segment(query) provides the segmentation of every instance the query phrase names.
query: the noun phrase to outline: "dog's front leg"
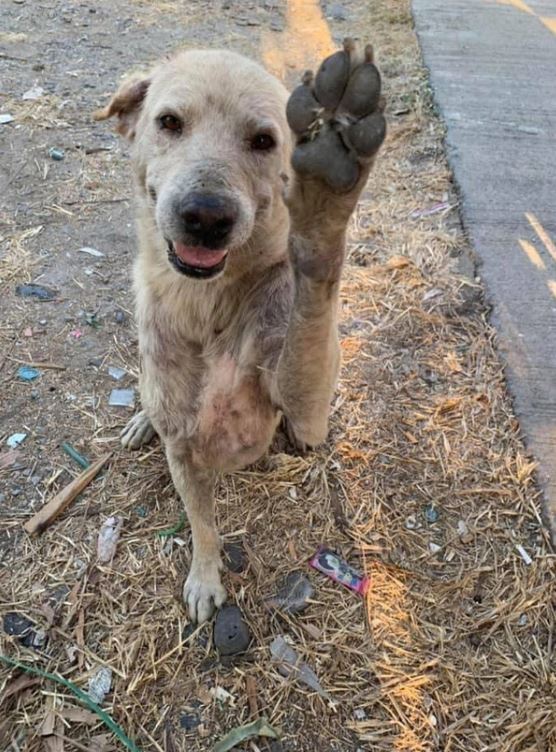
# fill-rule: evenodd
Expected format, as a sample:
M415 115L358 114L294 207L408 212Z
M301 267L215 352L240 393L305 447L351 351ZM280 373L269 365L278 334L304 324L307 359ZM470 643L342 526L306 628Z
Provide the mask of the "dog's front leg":
M184 446L167 443L166 452L170 471L175 487L184 503L191 529L192 539L192 560L189 574L184 585L183 597L188 609L190 617L194 622L202 622L209 619L214 609L222 605L226 599L226 592L221 582L220 572L221 568L220 543L215 523L214 504L214 472L200 469L192 463Z
M363 53L358 53L352 40L345 40L344 49L325 61L313 81L312 75L305 75L303 84L293 92L287 107L288 119L297 141L292 160L294 175L287 199L291 219L290 254L295 280L295 296L285 339L278 363L275 382L278 400L298 441L311 445L319 444L326 437L330 404L338 373L340 355L336 319L340 279L345 253L345 235L348 222L366 182L376 154L385 136L385 124L380 96L380 76L372 60L372 48L368 45Z

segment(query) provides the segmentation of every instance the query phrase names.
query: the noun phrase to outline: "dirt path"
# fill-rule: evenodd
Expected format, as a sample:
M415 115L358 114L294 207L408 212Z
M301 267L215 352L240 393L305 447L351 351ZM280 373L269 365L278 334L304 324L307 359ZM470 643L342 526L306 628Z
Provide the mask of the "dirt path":
M553 565L541 525L532 464L524 452L481 301L480 286L458 272L469 261L442 147L442 129L433 108L405 1L329 4L327 15L316 2L183 2L175 0L86 3L28 0L3 3L0 61L3 71L0 111L14 119L0 127L2 150L0 301L0 611L23 613L48 632L48 644L36 652L0 631L0 652L63 675L83 689L102 663L113 668L113 690L103 705L141 750L209 750L227 730L260 714L282 731L281 743L258 740L255 749L344 752L348 750L550 751L556 744L554 682L550 661L554 636ZM191 634L177 594L189 561L187 530L168 540L156 533L175 524L181 515L157 444L137 457L119 451L117 434L130 412L107 405L112 388L135 388L137 364L129 285L133 240L130 176L126 147L103 125L92 124L89 113L105 101L121 75L182 45L224 45L260 58L287 82L349 33L372 39L378 50L388 98L389 136L354 225L342 297L343 371L327 446L303 458L277 450L257 466L223 480L219 489L219 518L226 542L243 542L247 563L244 573L228 575L228 588L247 617L254 637L248 654L233 663L221 664L212 648L210 627ZM49 682L17 690L15 671L1 670L0 687L14 693L0 705L0 749L117 749L103 727L75 716L76 702ZM92 461L110 448L116 453L108 469L56 524L35 540L23 535L22 523L80 470L60 448L66 440ZM305 561L325 541L373 577L366 603L306 570ZM269 644L278 633L287 635L335 699L335 706L280 676L270 661ZM283 575L297 567L308 573L316 592L308 610L296 617L273 613L262 602ZM103 519L114 512L125 518L122 539L113 566L94 568L95 539ZM31 281L56 292L53 301L19 297L16 287ZM28 434L17 454L6 459L8 437L17 432ZM35 363L41 375L29 384L17 376L18 367ZM121 382L109 377L108 365L127 369ZM44 91L35 101L21 96L36 85ZM65 150L61 162L48 155L51 147ZM79 250L85 246L102 252L101 258ZM527 565L518 545L532 558Z

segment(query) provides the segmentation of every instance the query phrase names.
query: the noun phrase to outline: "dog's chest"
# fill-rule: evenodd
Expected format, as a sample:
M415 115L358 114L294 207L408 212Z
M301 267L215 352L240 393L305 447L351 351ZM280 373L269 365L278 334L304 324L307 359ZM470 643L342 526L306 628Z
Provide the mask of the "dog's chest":
M272 438L278 419L277 412L272 405L257 376L239 366L229 354L209 360L199 396L194 435L190 438L194 461L200 465L226 470L237 468L255 461L266 449Z

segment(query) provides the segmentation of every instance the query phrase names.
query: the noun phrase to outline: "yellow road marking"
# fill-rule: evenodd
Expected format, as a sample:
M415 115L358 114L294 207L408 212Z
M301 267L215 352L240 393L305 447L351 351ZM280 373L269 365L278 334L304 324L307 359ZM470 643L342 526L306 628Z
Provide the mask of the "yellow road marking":
M278 35L268 31L262 37L262 55L266 68L284 82L288 68L295 70L300 74L307 68L318 64L322 58L330 54L335 48L328 25L324 17L318 0L288 0L286 12L286 28L284 32Z
M556 18L550 17L540 17L541 22L553 33L556 34Z
M555 280L550 279L547 283L550 290L555 298L556 298L556 280Z
M517 9L532 15L536 15L532 9L522 0L496 0L500 4L509 5L514 7Z
M519 244L531 263L537 268L541 270L546 270L546 266L543 260L536 249L532 244L527 241L518 238Z
M524 213L527 219L543 244L556 263L556 246L540 222L533 213Z

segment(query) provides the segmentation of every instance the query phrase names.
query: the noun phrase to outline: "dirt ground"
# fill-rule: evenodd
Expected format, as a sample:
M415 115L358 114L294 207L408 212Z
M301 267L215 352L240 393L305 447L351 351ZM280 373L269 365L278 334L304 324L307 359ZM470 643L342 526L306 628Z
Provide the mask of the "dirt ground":
M63 677L83 689L101 665L113 669L113 687L102 706L140 750L209 750L229 729L263 715L281 734L279 742L259 738L244 745L249 750L445 752L549 752L556 749L556 684L554 670L554 558L542 525L533 464L527 456L511 406L481 290L458 219L458 201L444 157L442 134L420 59L407 0L318 4L312 0L240 1L115 0L92 3L51 0L5 0L0 11L1 112L14 118L0 127L2 192L0 223L0 613L23 613L49 639L33 650L0 629L0 653ZM129 283L134 244L128 148L103 124L92 123L90 113L105 102L121 75L182 46L227 46L259 58L288 83L348 34L374 42L384 77L390 133L353 225L341 303L341 328L344 363L326 446L301 458L279 445L259 465L221 479L217 512L225 543L240 543L247 557L244 572L226 574L230 600L240 606L254 635L247 654L224 663L213 650L210 624L192 633L178 595L190 556L187 529L163 539L157 533L177 523L181 513L158 442L137 456L119 450L118 434L131 411L107 405L112 388L136 388L137 356ZM123 748L99 721L77 711L79 704L66 687L0 667L0 750L105 750ZM109 466L60 519L35 539L23 532L22 524L81 470L60 448L67 441L91 461L113 450ZM365 601L307 568L306 561L322 542L335 548L372 579ZM285 635L315 672L333 702L280 675L270 658L269 645L277 634ZM273 611L263 603L282 576L295 569L304 570L316 590L308 609L295 617ZM113 513L124 517L122 537L112 565L95 564L96 537L103 520ZM33 281L53 291L53 301L20 297L17 287ZM30 383L17 376L20 365L34 365L41 374ZM14 454L5 443L16 431L28 434ZM120 382L108 374L109 365L126 369ZM36 100L21 96L37 85L44 90ZM63 160L52 159L51 148L64 149ZM79 250L85 246L102 252L100 258Z

